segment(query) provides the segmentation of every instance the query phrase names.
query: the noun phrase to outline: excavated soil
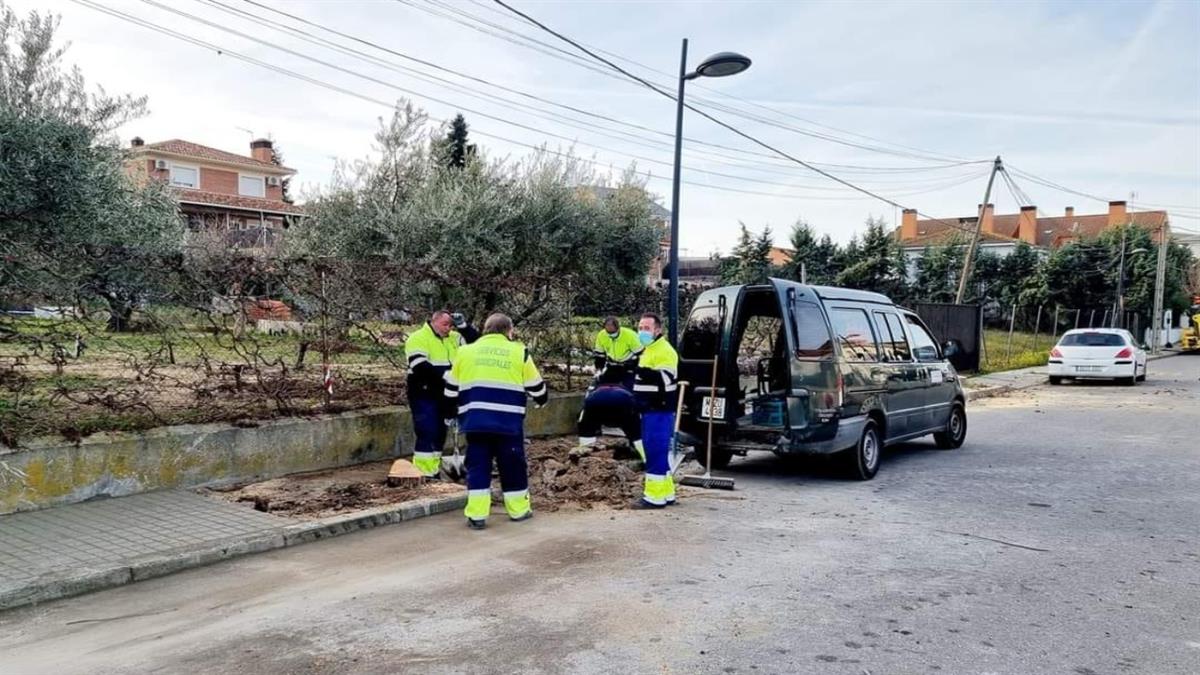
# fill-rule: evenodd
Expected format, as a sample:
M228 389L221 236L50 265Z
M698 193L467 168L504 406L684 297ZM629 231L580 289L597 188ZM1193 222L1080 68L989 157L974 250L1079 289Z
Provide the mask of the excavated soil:
M393 488L386 485L386 477L391 461L381 461L337 469L292 475L233 488L205 490L211 496L261 511L288 517L314 519L419 499L462 494L465 482L432 481L416 486ZM575 446L575 437L532 440L527 446L531 500L536 511L547 511L627 508L641 493L641 465L631 453L623 439L602 439L588 456L570 457L569 453ZM493 477L494 503L502 504L498 478Z
M601 439L590 455L577 458L570 457L569 453L575 446L575 437L563 437L551 439L537 439L527 446L531 500L535 510L550 511L561 509L622 509L630 505L641 493L641 464L636 458L620 459L614 457L614 451L620 456L629 456L629 452L621 453L628 446L623 439Z
M392 461L380 461L338 469L292 475L226 490L209 490L210 495L261 511L289 517L313 519L425 498L433 498L462 493L463 487L454 483L433 481L414 486L393 488L388 486L385 480Z

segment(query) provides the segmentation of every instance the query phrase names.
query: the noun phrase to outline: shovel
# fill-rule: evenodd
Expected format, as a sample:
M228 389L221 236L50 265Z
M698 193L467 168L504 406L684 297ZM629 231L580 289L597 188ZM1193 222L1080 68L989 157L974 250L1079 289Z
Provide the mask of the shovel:
M668 457L670 474L675 474L679 467L687 457L691 450L690 447L681 443L679 431L680 427L683 404L685 397L685 390L689 383L685 381L678 381L678 396L676 413L673 433Z
M451 422L451 432L453 436L453 455L447 456L443 455L441 459L441 472L442 476L452 481L456 481L464 477L466 473L464 459L460 452L458 423L456 419Z

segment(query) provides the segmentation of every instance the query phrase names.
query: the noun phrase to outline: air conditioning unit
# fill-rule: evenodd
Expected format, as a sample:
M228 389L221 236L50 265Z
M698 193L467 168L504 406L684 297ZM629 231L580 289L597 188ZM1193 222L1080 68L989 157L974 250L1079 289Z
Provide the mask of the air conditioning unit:
M166 160L159 159L155 161L155 165L154 163L155 170L164 170L168 169L168 164Z
M279 177L275 176L269 176L266 180L266 184L272 187L276 187L280 186L281 182Z

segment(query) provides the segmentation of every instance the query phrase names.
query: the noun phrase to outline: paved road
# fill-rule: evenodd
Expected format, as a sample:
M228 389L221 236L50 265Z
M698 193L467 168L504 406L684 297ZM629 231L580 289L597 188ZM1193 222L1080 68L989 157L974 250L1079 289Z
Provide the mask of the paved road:
M924 442L893 450L874 482L844 482L821 462L782 465L771 457L734 462L738 491L696 494L669 512L544 514L525 524L499 523L484 533L468 532L456 517L444 516L235 561L75 599L0 615L0 671L7 673L183 672L326 673L336 672L955 673L1185 674L1200 670L1200 358L1179 357L1153 363L1149 382L1134 389L1108 386L1045 387L971 406L969 443L959 451L939 451Z

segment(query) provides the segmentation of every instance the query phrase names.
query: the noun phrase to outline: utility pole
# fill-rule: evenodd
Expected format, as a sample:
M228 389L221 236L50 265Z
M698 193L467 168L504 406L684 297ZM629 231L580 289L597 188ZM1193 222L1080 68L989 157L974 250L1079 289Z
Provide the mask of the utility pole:
M1151 337L1152 341L1151 352L1157 354L1161 349L1161 339L1160 335L1163 311L1165 288L1165 278L1169 237L1168 222L1164 220L1163 224L1160 228L1160 240L1157 263L1153 308Z
M807 285L807 276L806 263L802 261L801 264L801 283Z
M985 213L988 205L995 177L1003 168L1001 157L996 156L985 191L983 202L980 207L976 229L971 238L964 260L955 301L955 304L963 304L973 265L973 260L981 235Z

